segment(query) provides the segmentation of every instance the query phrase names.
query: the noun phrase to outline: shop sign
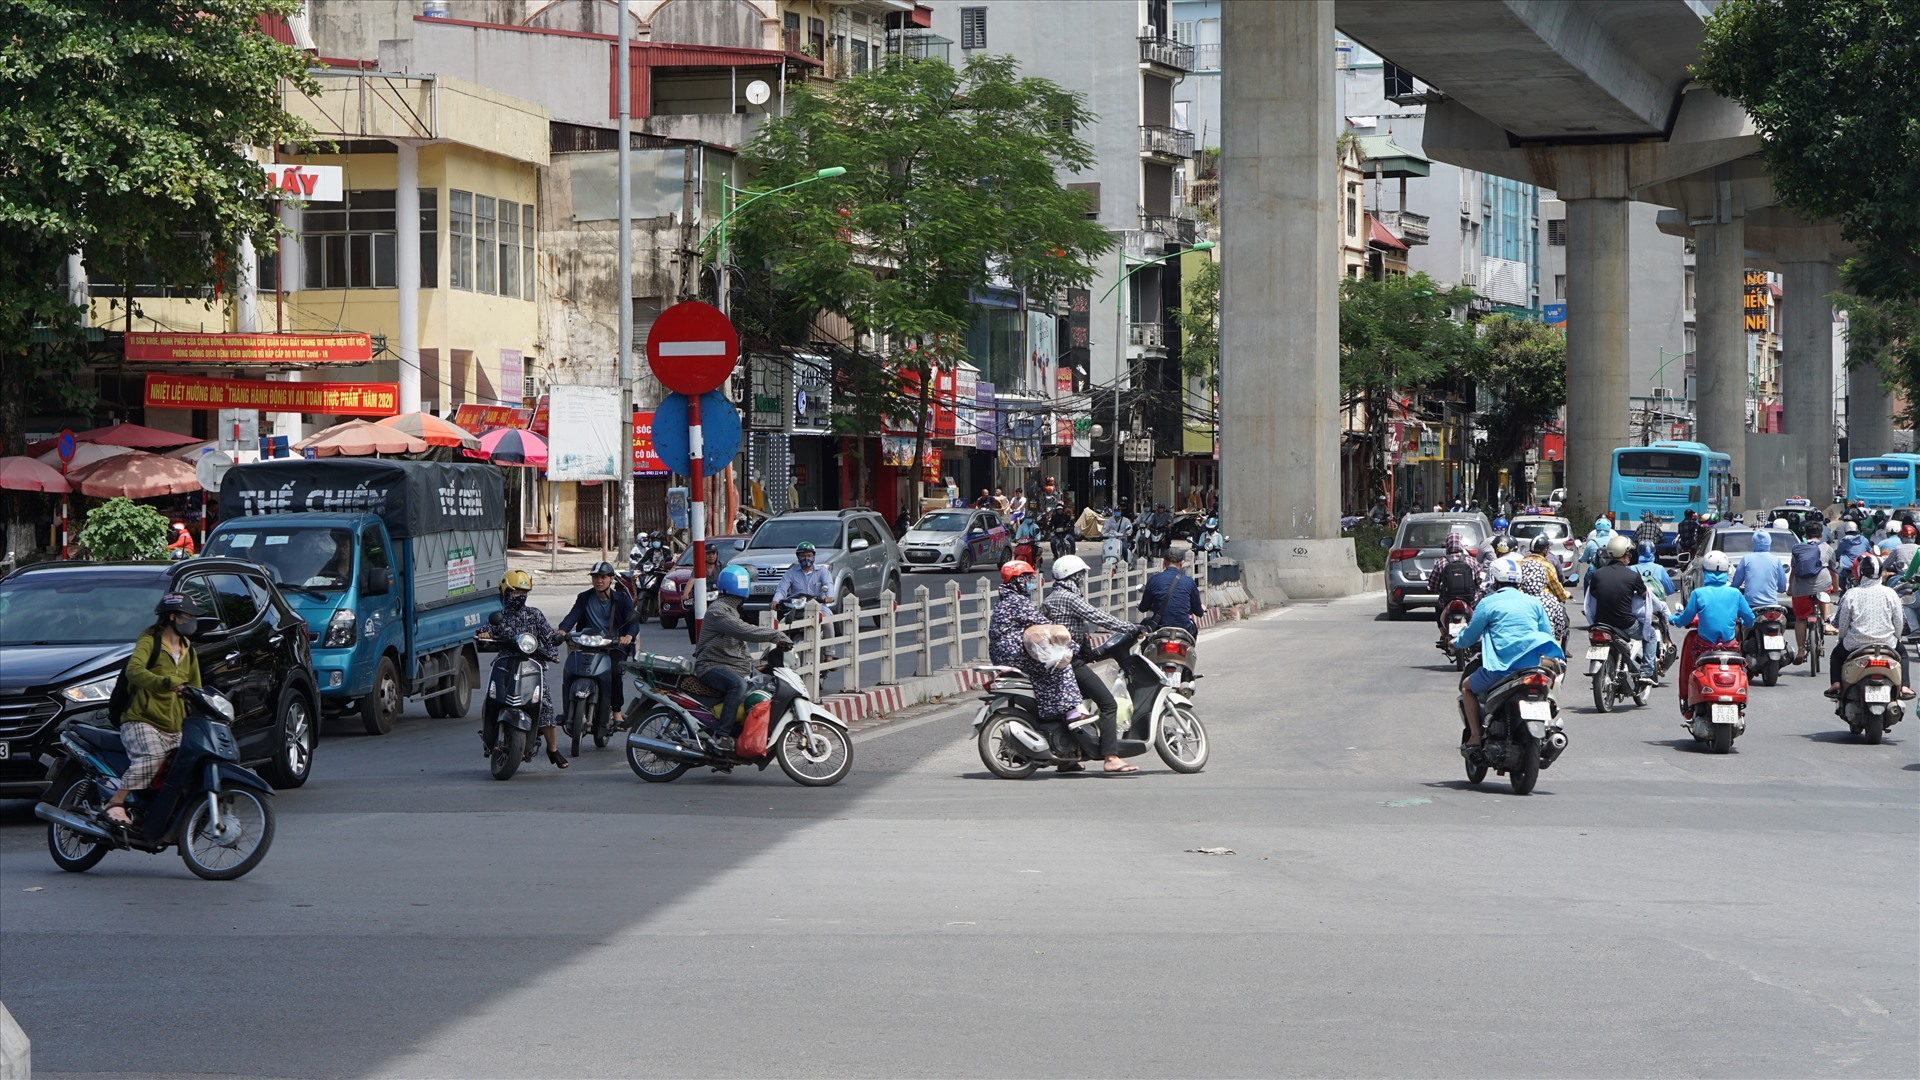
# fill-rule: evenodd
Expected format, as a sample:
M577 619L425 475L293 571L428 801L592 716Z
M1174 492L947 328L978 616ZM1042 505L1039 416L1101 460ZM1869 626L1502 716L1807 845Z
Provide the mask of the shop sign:
M654 452L652 432L653 411L633 413L633 468L635 476L662 477L671 475L667 466Z
M500 396L508 401L522 401L525 395L524 380L524 359L521 351L502 349L500 359Z
M145 407L206 410L233 408L348 416L390 416L398 414L398 383L320 383L227 379L150 373L146 378Z
M477 435L503 428L524 428L531 420L532 410L524 407L488 405L465 403L457 406L453 423L471 433Z
M975 445L978 450L995 451L998 444L995 386L990 382L977 380L975 387Z
M260 163L265 175L265 186L269 193L277 196L311 202L341 202L344 194L344 166L283 163Z
M815 433L827 433L831 430L832 388L830 366L826 358L801 354L794 358L793 375L795 387L793 397L793 426L796 431Z
M371 337L363 333L296 334L132 332L125 335L125 359L136 362L216 364L267 364L362 363L372 360Z
M1750 333L1761 333L1767 331L1767 313L1770 303L1770 292L1766 273L1761 271L1747 271L1745 275L1745 288L1743 301L1745 330Z
M890 467L910 469L912 465L916 441L914 437L883 436L882 441L883 464ZM929 441L925 449L922 465L922 481L928 483L938 483L941 478L940 473L941 457L939 449Z

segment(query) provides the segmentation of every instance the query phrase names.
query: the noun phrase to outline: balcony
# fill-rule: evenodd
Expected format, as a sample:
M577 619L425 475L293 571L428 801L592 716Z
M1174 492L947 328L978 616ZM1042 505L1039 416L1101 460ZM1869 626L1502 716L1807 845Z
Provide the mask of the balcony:
M1210 72L1220 70L1222 47L1219 43L1202 43L1192 47L1194 59L1192 71Z
M1140 125L1140 152L1143 156L1168 159L1169 163L1192 158L1194 153L1194 136L1192 132L1161 125Z
M1124 230L1122 234L1122 245L1125 258L1135 262L1145 262L1159 257L1164 253L1165 237L1157 231L1143 230Z
M1375 215L1380 222L1409 246L1430 244L1430 220L1428 216L1404 211L1377 211Z
M1141 36L1139 40L1141 62L1172 70L1183 74L1194 69L1194 48L1163 36Z
M1143 349L1150 352L1165 352L1164 325L1158 322L1129 322L1128 341L1129 347Z
M888 29L885 48L886 54L899 56L913 60L937 59L943 62L950 62L950 49L953 42L924 28Z
M1149 232L1157 234L1170 245L1189 247L1195 242L1195 223L1193 219L1168 216L1143 214L1143 227Z
M1219 198L1219 180L1215 179L1200 179L1189 182L1186 200L1190 205L1205 206L1217 206Z

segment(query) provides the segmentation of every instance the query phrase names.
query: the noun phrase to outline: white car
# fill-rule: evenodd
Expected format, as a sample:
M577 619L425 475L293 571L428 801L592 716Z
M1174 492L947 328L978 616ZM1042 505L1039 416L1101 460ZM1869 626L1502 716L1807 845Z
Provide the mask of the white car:
M1756 530L1742 527L1713 528L1702 555L1715 551L1724 552L1730 563L1737 565L1742 558L1753 551L1753 537ZM1791 548L1800 541L1788 530L1768 528L1771 545L1769 554L1791 571ZM1689 593L1700 585L1702 576L1701 559L1697 558L1681 569L1681 573L1675 575Z
M1518 552L1528 552L1535 537L1546 535L1550 541L1549 553L1563 582L1570 585L1578 582L1573 570L1582 540L1574 534L1570 520L1565 518L1541 515L1520 515L1509 521L1508 534L1514 541Z

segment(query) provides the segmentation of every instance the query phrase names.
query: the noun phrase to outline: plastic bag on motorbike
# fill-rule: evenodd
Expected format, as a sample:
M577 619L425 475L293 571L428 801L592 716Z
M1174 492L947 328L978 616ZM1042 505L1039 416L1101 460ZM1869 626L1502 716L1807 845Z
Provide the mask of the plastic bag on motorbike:
M1071 664L1074 654L1072 638L1067 628L1056 624L1039 624L1028 628L1023 635L1024 645L1029 655L1049 669L1057 670Z
M737 752L744 757L757 758L766 754L770 720L771 701L764 698L750 705L742 731L736 742Z

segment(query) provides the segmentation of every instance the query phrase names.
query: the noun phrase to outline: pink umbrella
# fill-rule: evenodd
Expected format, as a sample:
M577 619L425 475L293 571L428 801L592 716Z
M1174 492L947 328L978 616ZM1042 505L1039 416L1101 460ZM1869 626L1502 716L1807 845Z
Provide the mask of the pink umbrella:
M318 457L411 453L422 453L428 450L428 443L396 429L356 419L330 427L293 445L292 449L302 451L312 448Z
M544 467L548 460L548 450L545 441L530 431L516 428L505 428L490 432L480 438L480 449L487 458L497 464L536 467Z
M67 493L73 489L57 469L48 466L31 457L21 456L0 457L0 488L10 490Z
M82 494L99 498L122 497L140 499L201 490L194 466L178 459L161 455L137 452L103 459L78 470L69 470L68 479Z
M85 443L101 443L141 449L172 447L200 441L196 436L164 431L136 424L122 423L74 433L76 442ZM37 441L28 447L29 453L36 456L57 447L57 438Z
M131 448L106 444L81 442L76 444L73 456L66 468L70 472L94 463L105 458L138 452ZM57 470L62 468L57 448L36 456L37 460Z

